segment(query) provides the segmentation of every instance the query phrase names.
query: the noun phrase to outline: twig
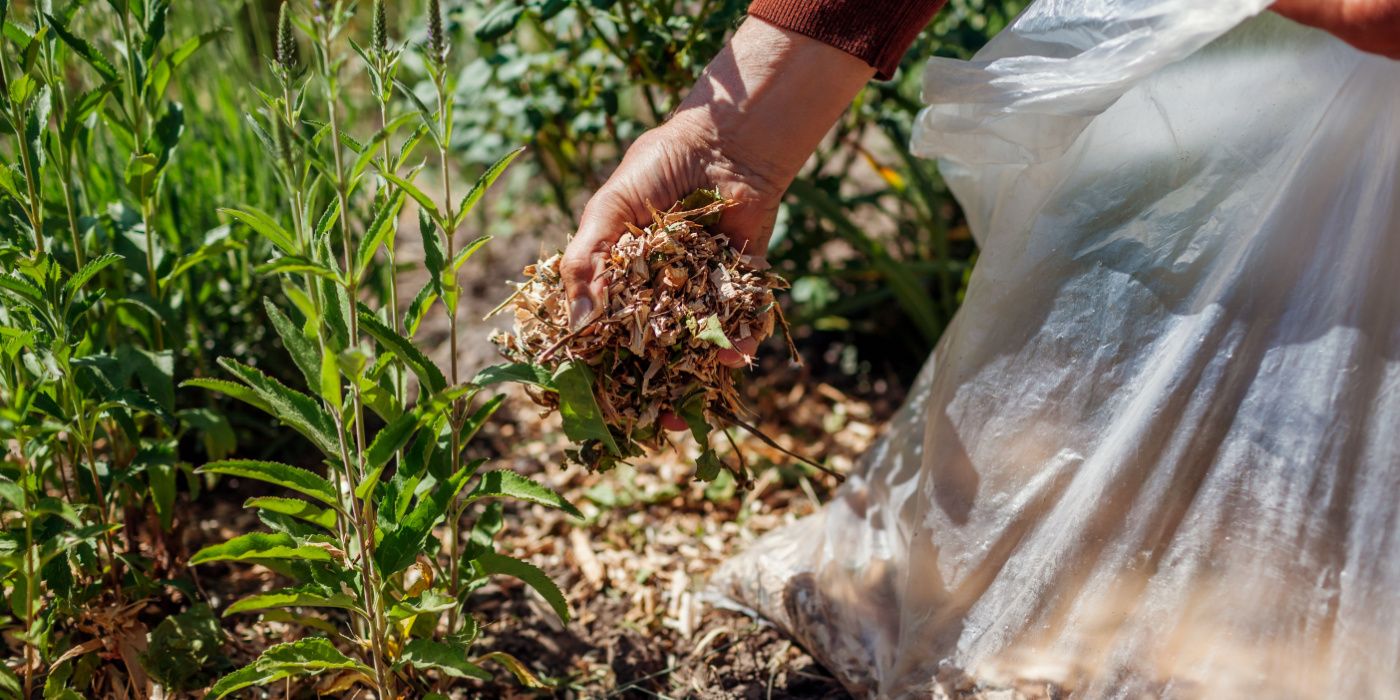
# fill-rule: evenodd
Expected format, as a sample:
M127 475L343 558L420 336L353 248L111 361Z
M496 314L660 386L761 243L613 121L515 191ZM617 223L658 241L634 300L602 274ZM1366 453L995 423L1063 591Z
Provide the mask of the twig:
M845 476L829 468L806 457L796 453L782 446L755 426L746 422L729 412L716 410L715 415L745 430L768 446L781 452L786 455L833 477L840 483L845 481Z

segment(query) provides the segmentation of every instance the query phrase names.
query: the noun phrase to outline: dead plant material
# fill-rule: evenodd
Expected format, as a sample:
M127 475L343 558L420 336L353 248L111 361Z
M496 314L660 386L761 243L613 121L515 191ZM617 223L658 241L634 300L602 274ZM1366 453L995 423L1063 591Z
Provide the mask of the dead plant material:
M652 224L644 229L630 225L606 256L600 274L604 289L593 319L575 330L569 327L569 304L560 273L561 254L525 267L526 280L502 307L514 311L514 333L497 333L492 339L502 354L542 379L530 393L536 404L562 412L568 436L581 444L569 457L591 469L607 469L618 462L667 444L659 421L666 411L683 417L703 451L697 462L697 478L711 481L723 466L708 443L711 428L748 427L740 417L751 415L741 403L733 371L721 362L721 353L745 339L763 340L784 320L773 293L788 286L778 274L755 268L753 256L733 248L727 235L710 230L725 209L736 204L715 191L700 190L665 211L652 210ZM581 396L572 375L585 377L592 396ZM748 479L741 461L727 467L744 484Z

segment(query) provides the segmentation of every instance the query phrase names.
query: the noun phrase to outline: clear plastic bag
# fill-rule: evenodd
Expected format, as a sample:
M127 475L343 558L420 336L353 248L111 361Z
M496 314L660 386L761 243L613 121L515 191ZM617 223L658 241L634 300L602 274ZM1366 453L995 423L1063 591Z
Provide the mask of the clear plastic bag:
M1083 697L1400 698L1400 65L1263 11L1265 0L1040 0L969 63L935 59L926 68L927 100L912 147L921 155L943 157L942 169L984 249L961 311L925 368L900 414L857 473L818 514L762 539L715 575L713 590L787 629L859 696L924 698L966 682L1050 681Z

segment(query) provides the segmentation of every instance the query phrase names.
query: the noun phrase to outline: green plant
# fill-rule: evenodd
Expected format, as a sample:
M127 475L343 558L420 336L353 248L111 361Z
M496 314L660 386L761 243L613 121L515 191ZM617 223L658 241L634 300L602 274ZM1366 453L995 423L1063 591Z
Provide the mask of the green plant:
M413 335L436 299L444 303L455 344L459 269L486 240L458 248L455 235L468 214L519 151L497 161L455 205L447 149L453 124L448 71L448 42L436 1L429 3L429 40L424 49L439 100L433 109L406 88L400 91L414 104L421 126L392 149L386 146L406 120L387 118L389 105L383 96L398 49L390 49L382 4L373 6L374 30L369 49L354 46L373 74L383 128L368 141L358 142L344 130L339 38L350 17L343 3L316 3L308 22L297 22L284 3L277 27L274 71L281 94L262 94L262 116L251 120L279 169L292 214L290 231L271 215L246 205L225 212L273 243L278 255L261 269L281 276L294 309L267 304L268 316L310 391L297 391L246 364L223 358L219 362L237 381L194 379L185 384L221 392L265 411L307 439L322 454L327 475L287 464L243 459L211 462L199 472L257 480L288 489L302 498L260 497L247 501L271 531L248 534L199 550L190 563L237 561L262 563L296 582L294 586L237 600L223 614L258 613L328 633L268 648L255 662L218 680L210 697L298 675L333 674L338 688L363 682L381 697L395 697L404 685L421 694L445 677L491 677L479 664L497 660L527 683L536 682L522 664L501 652L469 656L480 622L464 610L468 594L496 574L514 575L540 592L563 619L569 610L558 588L538 568L495 551L492 539L504 526L500 499L517 499L579 514L553 491L509 470L483 470L484 460L464 460L463 448L502 402L485 396L486 382L461 382L455 357L446 376L414 344ZM402 321L359 302L364 271L392 235L392 223L408 197L417 204L431 282ZM424 165L409 165L424 134L435 145L443 197L440 204L413 181ZM309 69L299 59L295 25L307 34L315 53ZM457 526L473 505L480 509L464 547ZM317 608L338 611L343 625L297 611ZM418 394L410 400L397 372L413 374ZM326 122L313 121L304 112L316 103L325 108ZM433 529L445 521L449 539L441 544ZM370 192L373 164L382 181ZM360 217L356 199L371 205Z
M239 160L256 141L247 129L228 129L218 108L187 113L169 95L226 97L235 92L232 76L222 76L212 90L186 73L218 42L220 16L180 14L171 2L37 3L14 7L0 0L0 150L7 152L0 173L0 441L0 586L0 627L23 663L16 679L9 667L0 672L0 696L28 694L42 681L47 696L93 695L88 684L142 672L140 658L123 655L123 663L97 668L95 643L108 635L147 639L143 621L111 614L136 598L177 611L170 594L190 589L174 565L179 540L170 536L182 494L197 497L200 485L189 462L194 455L219 457L234 449L235 431L226 414L210 401L187 402L175 392L175 376L205 373L206 352L233 347L261 347L260 325L239 322L252 300L280 296L253 276L248 260L268 247L217 220L214 210L221 198L265 191L271 178L239 169ZM207 63L247 60L234 47ZM167 627L148 635L156 647L164 641ZM180 154L193 148L197 163L182 162Z

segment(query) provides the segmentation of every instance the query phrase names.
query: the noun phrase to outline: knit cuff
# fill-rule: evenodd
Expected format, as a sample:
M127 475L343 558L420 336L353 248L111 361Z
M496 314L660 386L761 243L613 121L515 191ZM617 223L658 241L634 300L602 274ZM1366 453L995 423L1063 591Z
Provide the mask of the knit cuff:
M774 25L814 38L851 54L877 69L877 79L886 80L892 78L904 54L920 32L947 0L754 0L749 7L749 15Z

